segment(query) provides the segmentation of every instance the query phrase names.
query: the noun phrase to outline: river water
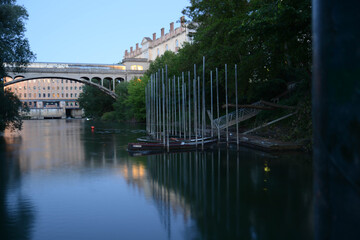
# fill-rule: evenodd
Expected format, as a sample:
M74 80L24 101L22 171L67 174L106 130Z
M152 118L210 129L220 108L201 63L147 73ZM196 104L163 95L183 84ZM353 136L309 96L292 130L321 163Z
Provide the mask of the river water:
M127 143L145 134L143 125L114 124L79 120L38 120L24 122L24 128L19 134L6 131L4 136L0 136L0 217L1 239L37 239L41 240L98 239L313 239L312 165L310 156L303 154L285 154L277 155L264 153L244 148L239 151L224 151L180 153L131 157L126 150ZM95 126L95 130L91 131L91 126Z

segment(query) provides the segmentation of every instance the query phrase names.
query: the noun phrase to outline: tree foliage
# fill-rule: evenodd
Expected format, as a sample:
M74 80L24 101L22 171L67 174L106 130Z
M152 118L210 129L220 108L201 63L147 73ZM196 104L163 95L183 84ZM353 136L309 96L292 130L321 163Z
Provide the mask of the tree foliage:
M100 118L105 112L109 112L114 110L112 105L113 104L115 100L110 96L98 89L98 88L86 85L83 87L83 91L80 95L78 99L81 108L83 108L85 112L85 115L89 117Z
M2 132L7 128L8 128L12 131L17 130L15 129L21 130L22 128L22 118L20 112L23 111L24 113L29 111L28 107L23 107L21 102L15 94L9 91L3 91L3 84L1 81L0 84L0 132Z
M35 55L30 50L28 40L24 37L25 30L25 26L24 22L28 17L27 11L24 7L17 5L15 0L0 0L0 77L6 77L6 71L4 63L16 63L17 69L14 71L22 71L22 67L35 58ZM12 130L16 129L21 130L22 126L22 120L19 112L22 108L22 104L15 94L4 90L3 82L1 78L0 85L0 130L1 132L8 128ZM28 107L24 109L28 112Z
M27 20L28 16L26 9L24 7L17 5L15 0L0 0L0 76L6 76L6 71L4 63L16 63L18 67L17 71L21 72L22 68L19 67L26 65L30 61L34 60L35 56L30 49L29 43L24 34L25 32L25 25L24 21Z

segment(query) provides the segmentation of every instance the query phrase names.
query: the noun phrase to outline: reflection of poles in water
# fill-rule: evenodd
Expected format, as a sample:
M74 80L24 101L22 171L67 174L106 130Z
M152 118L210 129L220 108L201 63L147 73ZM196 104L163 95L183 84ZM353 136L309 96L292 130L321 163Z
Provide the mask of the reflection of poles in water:
M230 215L229 217L230 212L229 205L230 207L229 198L229 166L229 151L227 151L226 154L226 206L227 218L226 216L227 224L226 223L228 231L229 229L230 221L229 223Z
M236 213L239 213L240 211L240 205L239 186L239 180L240 175L239 172L240 168L239 163L239 151L237 151L237 158L236 179ZM236 214L236 226L239 226L240 222L239 215L240 217L240 214ZM236 228L236 233L238 237L240 235L239 228Z
M221 203L220 202L220 194L221 196L220 192L221 188L220 190L220 149L218 149L218 195L217 193L218 199L218 203ZM220 222L220 217L221 205L219 204L218 208L217 207L218 211L217 215L218 217L218 222Z

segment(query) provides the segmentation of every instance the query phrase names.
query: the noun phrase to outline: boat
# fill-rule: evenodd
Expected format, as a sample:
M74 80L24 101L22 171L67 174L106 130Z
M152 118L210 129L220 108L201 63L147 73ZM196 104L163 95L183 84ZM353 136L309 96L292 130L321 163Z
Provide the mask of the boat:
M187 140L181 140L177 139L173 138L175 139L170 139L169 144L169 151L173 151L190 150L203 147L202 146L202 142L207 147L218 140L211 138L197 139L197 143L195 139ZM167 151L168 148L166 143L160 142L138 142L134 143L128 143L128 151L131 152L151 151L160 152Z

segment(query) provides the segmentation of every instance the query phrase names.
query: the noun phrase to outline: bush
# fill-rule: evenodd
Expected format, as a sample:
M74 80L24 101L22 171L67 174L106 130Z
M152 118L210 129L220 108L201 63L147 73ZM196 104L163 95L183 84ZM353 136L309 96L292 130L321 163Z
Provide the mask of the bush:
M116 112L114 111L110 112L107 112L102 115L101 120L104 121L115 121L116 119Z

